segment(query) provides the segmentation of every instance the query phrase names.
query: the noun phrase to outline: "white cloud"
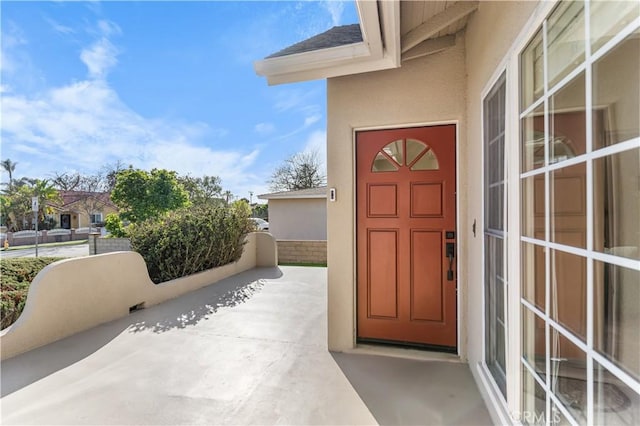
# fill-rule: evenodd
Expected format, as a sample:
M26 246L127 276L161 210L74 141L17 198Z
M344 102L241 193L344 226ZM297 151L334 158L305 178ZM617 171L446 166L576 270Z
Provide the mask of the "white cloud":
M101 21L94 27L93 34L97 37L93 43L81 50L80 59L88 68L88 79L53 87L47 87L26 91L14 84L21 75L32 76L34 70L27 67L28 61L14 61L15 69L1 87L0 108L2 112L1 133L4 157L19 162L21 176L44 177L54 171L77 170L83 173L93 173L118 160L145 169L160 167L174 170L182 174L220 176L224 188L246 197L249 190L257 191L264 186L265 178L255 172L260 151L258 147L219 146L229 132L222 128L213 128L205 123L149 118L142 116L125 104L106 79L108 72L117 65L118 50L107 37L122 33L115 23ZM19 46L26 43L17 28L9 38L9 46L18 48L12 50L12 59L20 51ZM263 123L262 130L268 130L270 123ZM3 60L5 56L5 39L3 43ZM213 141L218 147L210 146Z
M267 122L262 122L264 123L260 123L256 124L254 128L255 132L261 135L267 135L273 133L275 130L275 126L273 123Z
M319 121L322 117L320 114L315 114L305 118L304 122L304 126L307 127Z
M117 65L117 60L118 50L108 39L104 37L94 43L91 47L83 49L80 56L81 60L87 67L89 72L89 76L93 78L104 78L110 69Z
M309 153L313 153L317 154L319 160L322 166L322 169L326 176L327 162L327 151L326 147L327 143L326 131L322 130L318 130L313 132L308 136L304 147L303 152Z
M108 37L112 35L121 35L122 31L120 27L115 23L111 21L104 20L100 20L98 23L98 28L103 36Z
M80 168L88 172L99 170L103 165L120 160L127 164L146 169L159 167L171 169L183 174L220 176L224 186L229 188L249 186L256 177L249 173L260 152L257 148L246 152L232 148L226 149L213 149L201 143L219 137L227 131L211 128L203 123L191 123L169 122L145 118L128 108L104 80L87 80L51 89L40 95L31 97L14 95L3 96L1 101L3 114L2 131L3 145L11 148L11 157L16 153L28 154L26 164L20 157L16 158L32 176L44 176L52 171L70 168Z
M342 15L344 10L344 3L337 1L328 0L330 1L325 1L321 3L324 8L328 11L331 16L332 26L336 26L340 25L342 19Z
M49 24L54 31L64 35L73 34L75 33L75 30L72 28L64 25L50 18L45 18L45 19Z

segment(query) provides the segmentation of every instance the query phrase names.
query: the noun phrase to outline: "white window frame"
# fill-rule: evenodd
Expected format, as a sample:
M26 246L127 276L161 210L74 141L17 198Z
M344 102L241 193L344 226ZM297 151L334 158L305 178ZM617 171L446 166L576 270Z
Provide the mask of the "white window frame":
M546 359L550 358L549 347L550 331L552 327L586 353L586 371L588 384L593 382L593 364L594 360L632 389L640 394L640 384L624 371L593 349L593 261L600 261L640 271L640 261L593 251L593 160L632 149L640 146L640 137L592 151L592 114L586 114L586 154L552 164L548 160L548 149L545 149L545 166L521 173L519 166L510 171L518 185L510 185L509 193L516 191L520 200L520 179L550 172L574 164L586 162L586 181L587 243L586 250L550 242L550 204L549 175L545 180L545 242L524 236L510 228L509 234L517 239L511 247L518 247L511 251L509 261L511 266L509 280L517 279L520 283L520 242L534 243L545 248L546 279L545 298L545 311L549 311L550 296L549 281L550 249L559 250L585 258L587 265L586 289L587 295L587 335L586 344L576 337L539 309L522 297L514 305L518 314L523 305L545 321L547 345ZM544 94L520 113L519 96L520 68L519 57L538 29L544 26L543 45L545 62L547 57L546 20L558 2L542 3L534 15L535 19L527 25L511 53L510 68L514 71L509 86L516 89L514 99L518 100L517 105L509 110L515 117L508 118L508 123L514 124L511 147L517 147L518 155L507 155L510 161L520 164L520 120L542 104L545 108L545 120L548 120L548 99L579 74L585 71L585 104L587 112L592 106L591 65L617 46L629 35L640 27L640 18L635 19L592 55L590 43L590 2L585 0L585 60L552 87L548 87L548 67L544 65ZM546 393L546 412L550 414L550 403L554 403L572 424L578 424L570 413L550 390L550 384L543 381L520 354L516 375L522 380L520 367L524 366ZM587 386L587 424L594 424L594 397L593 386ZM521 391L519 382L517 392L517 401L509 401L513 421L518 420L521 407ZM520 223L521 206L517 205L512 211L515 222L510 219L510 226ZM518 327L518 352L521 353L521 323ZM550 377L549 365L547 361L545 376ZM545 131L545 143L548 147L548 133ZM507 396L513 397L510 391Z
M97 223L99 223L103 221L103 213L101 212L94 212L89 215L89 220L90 224ZM92 216L94 217L99 216L101 220L97 221L92 221Z
M507 132L509 101L508 73L505 65L498 68L481 93L481 105L480 109L482 142L483 146L481 157L483 169L482 204L481 223L476 227L481 229L483 261L482 266L483 287L482 296L483 300L482 319L482 371L491 388L491 397L504 408L508 407L509 383L512 378L510 366L511 362L509 355L511 322L508 313L509 294L513 284L508 277L509 264L508 260L509 234L510 225L508 215L509 167L509 162L507 156L508 136ZM484 171L486 167L485 126L485 101L504 74L505 81L505 129L504 160L503 164L504 172L503 177L505 185L503 212L503 275L505 279L504 307L506 311L505 316L505 361L507 393L505 398L488 367L486 356L487 343L486 338L486 308L488 302L485 298L486 292L486 261L487 257L485 241L486 207L487 200L485 191L486 185Z

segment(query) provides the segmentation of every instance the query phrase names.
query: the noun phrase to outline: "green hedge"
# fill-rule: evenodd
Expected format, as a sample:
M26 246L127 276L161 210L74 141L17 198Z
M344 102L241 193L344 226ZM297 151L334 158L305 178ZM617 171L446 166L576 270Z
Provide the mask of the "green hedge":
M0 326L3 329L14 323L21 314L25 304L29 287L31 283L39 271L49 264L62 259L53 257L41 257L37 258L15 258L3 259L0 263L0 292L1 296L0 309Z
M128 230L132 250L140 253L146 262L149 274L155 284L182 277L237 261L241 257L246 235L253 230L253 223L249 220L250 210L239 203L229 207L198 206L173 211L158 219L151 219L131 226Z

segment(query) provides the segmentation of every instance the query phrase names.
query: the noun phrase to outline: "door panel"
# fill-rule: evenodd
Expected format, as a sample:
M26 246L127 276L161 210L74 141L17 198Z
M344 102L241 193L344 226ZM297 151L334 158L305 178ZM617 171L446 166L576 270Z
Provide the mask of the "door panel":
M447 275L450 263L445 254L445 245L456 241L445 238L445 231L455 231L455 125L360 132L356 135L357 164L358 338L372 339L450 347L456 347L456 283L455 258L451 263L453 279L449 280Z
M428 231L414 230L412 234L411 285L411 320L433 321L442 322L443 318L442 265L442 234L438 231Z
M397 231L391 230L376 230L369 232L368 245L368 261L369 271L368 275L369 279L368 287L369 299L369 317L376 317L397 318Z

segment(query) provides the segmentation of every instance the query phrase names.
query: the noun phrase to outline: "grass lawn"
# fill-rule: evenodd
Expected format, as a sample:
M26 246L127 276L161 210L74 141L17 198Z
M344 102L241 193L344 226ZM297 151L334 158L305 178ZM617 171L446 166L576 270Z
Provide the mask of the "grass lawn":
M0 328L3 329L14 323L20 315L24 307L26 300L29 287L38 272L48 265L64 258L52 257L41 257L37 258L17 258L3 259L0 263L0 292L1 296L0 305Z

